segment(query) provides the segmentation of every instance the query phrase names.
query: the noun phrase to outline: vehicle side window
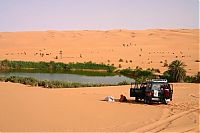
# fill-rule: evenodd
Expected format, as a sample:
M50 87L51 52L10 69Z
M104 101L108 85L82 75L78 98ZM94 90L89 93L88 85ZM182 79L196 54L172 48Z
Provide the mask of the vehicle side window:
M138 88L138 84L136 84L135 83L134 88Z
M146 87L147 89L151 89L151 84L149 83L147 83Z
M148 84L142 83L140 87L140 89L146 89L147 85Z
M160 86L161 90L170 89L171 89L170 84L163 84Z
M170 85L168 84L164 84L163 87L165 89L170 89Z

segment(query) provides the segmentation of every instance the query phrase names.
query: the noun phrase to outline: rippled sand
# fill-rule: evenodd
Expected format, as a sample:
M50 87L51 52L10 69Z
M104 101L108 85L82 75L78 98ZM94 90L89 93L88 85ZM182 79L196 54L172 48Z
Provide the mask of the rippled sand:
M122 86L93 88L63 89L48 89L36 87L31 87L20 84L0 82L0 107L1 111L0 116L0 131L4 132L7 131L15 131L24 132L46 131L50 132L54 131L61 132L59 131L80 132L82 131L87 132L115 132L113 131L122 132L144 132L148 131L153 132L161 131L166 132L182 132L187 131L198 132L199 124L199 84L174 84L174 94L173 101L168 105L159 104L147 105L142 103L135 103L133 99L129 97L129 86ZM103 101L105 97L110 95L116 97L116 102L110 103ZM129 101L128 103L123 103L117 102L121 94L125 95Z

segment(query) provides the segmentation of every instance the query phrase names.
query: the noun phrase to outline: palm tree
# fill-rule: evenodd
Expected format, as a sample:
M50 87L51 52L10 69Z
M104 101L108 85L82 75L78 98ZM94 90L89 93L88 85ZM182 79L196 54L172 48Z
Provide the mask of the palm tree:
M168 70L170 75L172 79L172 81L177 82L183 82L186 75L186 70L183 68L186 66L183 62L179 60L176 60L174 61L169 65Z

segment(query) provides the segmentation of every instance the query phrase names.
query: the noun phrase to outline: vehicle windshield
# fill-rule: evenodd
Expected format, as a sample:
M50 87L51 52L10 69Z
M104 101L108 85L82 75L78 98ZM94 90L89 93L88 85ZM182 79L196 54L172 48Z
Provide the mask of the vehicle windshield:
M162 84L160 83L153 83L152 86L152 90L160 90Z
M152 83L152 85L151 89L153 90L157 90L170 89L170 88L169 84L163 83Z

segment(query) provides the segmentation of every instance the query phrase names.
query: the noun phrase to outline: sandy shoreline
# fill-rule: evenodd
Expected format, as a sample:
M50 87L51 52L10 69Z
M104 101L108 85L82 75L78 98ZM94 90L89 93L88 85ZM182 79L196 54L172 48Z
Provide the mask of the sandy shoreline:
M158 131L167 132L182 132L186 131L197 132L199 123L199 84L174 84L174 100L168 105L157 104L153 105L147 105L140 103L135 103L132 98L129 97L129 86L115 86L95 88L95 87L88 88L64 89L48 89L36 87L30 87L20 84L0 82L0 107L1 111L0 116L0 131L5 132L5 131L32 132L46 131L50 132L54 131L59 132L63 131L76 132L129 132L136 131L141 132L150 131L154 132ZM106 96L111 95L118 99L121 93L128 97L129 103L118 103L120 102L110 103L103 101Z

